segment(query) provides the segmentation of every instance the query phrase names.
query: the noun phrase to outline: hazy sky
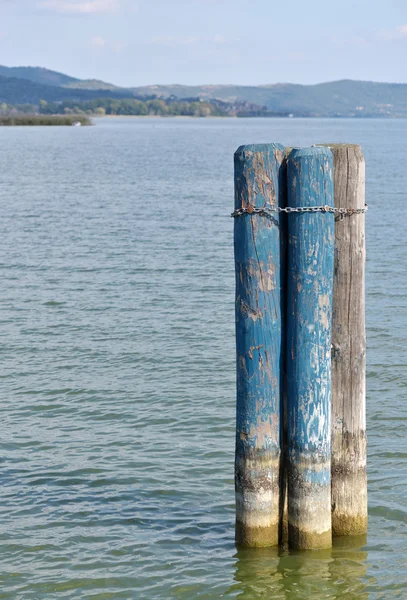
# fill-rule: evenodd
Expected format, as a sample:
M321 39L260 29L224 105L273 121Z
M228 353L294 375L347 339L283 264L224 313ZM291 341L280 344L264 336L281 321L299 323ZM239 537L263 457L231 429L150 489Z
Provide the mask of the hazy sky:
M279 2L275 0L0 0L0 63L8 66L25 65L44 66L83 78L97 78L121 85L138 85L160 83L221 83L260 84L283 82L314 83L344 78L407 83L407 0L287 0Z

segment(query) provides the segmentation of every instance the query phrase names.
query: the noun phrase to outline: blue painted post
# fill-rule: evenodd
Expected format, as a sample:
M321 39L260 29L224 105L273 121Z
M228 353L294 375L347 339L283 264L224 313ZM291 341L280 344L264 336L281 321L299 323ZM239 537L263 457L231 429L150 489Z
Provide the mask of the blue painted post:
M289 544L292 548L303 549L329 548L332 544L331 519L331 323L334 251L334 214L327 212L295 212L288 215L288 262L287 355L288 453L287 465L288 485L288 524ZM326 148L307 148L291 151L287 163L287 203L289 207L334 206L332 152Z
M236 283L237 408L236 448L235 465L236 517L236 542L245 546L273 546L278 544L279 537L280 492L279 488L280 468L280 405L282 397L282 291L283 271L281 267L282 217L278 212L270 215L252 213L252 209L285 205L285 176L284 147L278 144L243 145L235 152L235 209L248 209L245 213L235 218L234 239Z

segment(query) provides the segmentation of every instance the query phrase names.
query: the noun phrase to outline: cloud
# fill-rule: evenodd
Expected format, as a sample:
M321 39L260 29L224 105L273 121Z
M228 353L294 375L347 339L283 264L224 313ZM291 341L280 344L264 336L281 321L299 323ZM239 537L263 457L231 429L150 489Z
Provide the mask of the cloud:
M407 36L407 25L403 25L393 29L385 29L379 30L376 34L376 39L383 41L390 41L399 39Z
M106 40L100 36L93 36L89 41L89 45L94 48L102 48L106 46Z
M89 47L96 51L103 50L107 50L115 53L119 53L127 47L126 43L122 41L114 40L107 40L100 36L93 36L88 43Z
M113 12L119 8L119 0L43 0L39 4L40 8L63 14L72 14L76 15L81 14L99 14Z

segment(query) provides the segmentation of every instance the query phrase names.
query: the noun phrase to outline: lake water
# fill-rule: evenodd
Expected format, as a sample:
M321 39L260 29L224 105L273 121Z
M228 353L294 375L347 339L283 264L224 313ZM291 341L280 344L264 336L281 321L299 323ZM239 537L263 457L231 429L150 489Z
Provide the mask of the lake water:
M205 119L106 119L89 128L1 128L0 133L1 410L0 599L173 599L262 598L285 599L407 599L406 538L407 453L406 442L406 324L407 120ZM293 145L340 141L362 144L367 164L367 320L368 336L367 411L368 419L369 533L367 541L337 543L331 552L297 553L273 550L237 551L234 542L234 444L235 388L233 223L233 153L239 144L270 141Z

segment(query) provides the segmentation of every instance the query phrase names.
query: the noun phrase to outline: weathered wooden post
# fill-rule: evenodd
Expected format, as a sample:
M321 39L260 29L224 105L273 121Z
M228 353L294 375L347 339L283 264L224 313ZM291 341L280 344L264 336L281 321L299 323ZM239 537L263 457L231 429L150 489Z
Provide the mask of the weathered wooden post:
M367 532L366 420L366 351L364 274L365 268L365 163L360 146L345 144L328 145L333 154L334 171L335 207L346 209L348 213L336 216L332 330L332 528L334 536L361 535Z
M281 267L281 215L277 212L262 212L270 206L285 206L284 147L278 144L242 145L235 153L235 209L234 238L236 285L237 406L235 473L236 508L236 540L238 544L249 546L272 546L278 544L279 524L280 433L280 406L282 394L282 346L281 301L283 273Z
M332 544L331 519L331 316L334 252L334 214L322 207L333 207L333 167L331 150L325 148L308 148L291 151L287 161L287 205L292 209L307 207L319 207L309 212L293 212L288 215L288 258L287 361L288 449L287 469L288 473L288 530L290 547L301 549L329 548Z

